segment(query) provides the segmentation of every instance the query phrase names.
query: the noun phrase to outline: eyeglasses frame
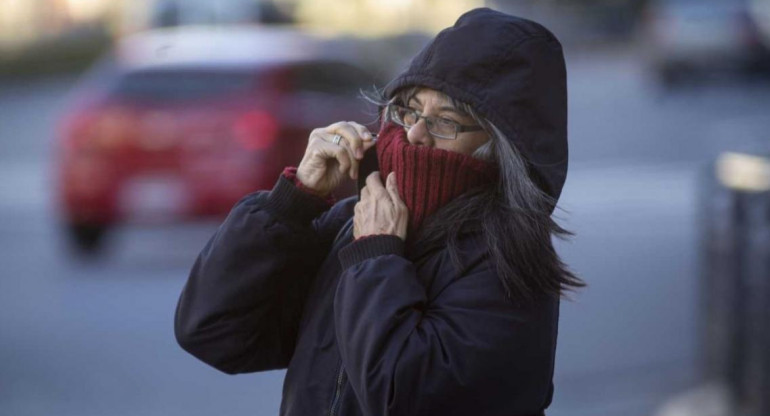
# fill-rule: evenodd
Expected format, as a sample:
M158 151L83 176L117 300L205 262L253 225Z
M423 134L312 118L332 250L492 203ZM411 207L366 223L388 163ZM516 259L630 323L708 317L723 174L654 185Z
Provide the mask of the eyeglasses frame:
M431 124L436 125L434 121L442 117L434 116L424 116L418 111L410 107L393 103L389 103L386 108L386 114L397 124L408 129L419 123L419 119L424 119L426 123L426 129L428 133L435 137L447 140L456 140L459 133L479 131L483 130L483 127L479 125L463 125L458 123L453 120L442 118L444 120L452 123L455 127L455 132L454 137L447 137L431 132L429 128ZM408 126L400 121L390 117L392 109L402 108L415 114L416 122L410 126Z

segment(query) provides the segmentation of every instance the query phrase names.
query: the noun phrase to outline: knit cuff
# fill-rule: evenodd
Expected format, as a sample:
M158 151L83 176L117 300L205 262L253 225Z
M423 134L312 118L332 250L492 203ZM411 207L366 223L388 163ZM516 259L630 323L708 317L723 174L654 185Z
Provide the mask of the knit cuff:
M383 235L368 236L354 241L340 250L338 254L343 270L365 260L379 256L392 254L400 256L404 256L404 242L400 237L393 235Z
M281 175L272 190L271 190L265 203L265 208L277 216L284 219L296 221L304 225L308 224L315 218L330 208L332 204L324 198L310 194L299 189L287 178Z
M323 198L331 205L336 204L336 199L331 193L327 196L323 196L318 193L314 190L312 188L308 187L301 182L297 176L297 167L285 167L282 173L283 176L292 181L295 186L302 191L318 197Z

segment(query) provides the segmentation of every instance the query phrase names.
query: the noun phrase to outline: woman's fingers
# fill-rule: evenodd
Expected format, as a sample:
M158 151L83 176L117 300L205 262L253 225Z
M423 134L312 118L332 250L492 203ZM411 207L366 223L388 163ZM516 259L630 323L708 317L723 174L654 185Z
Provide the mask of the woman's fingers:
M396 182L395 173L391 172L386 179L386 189L393 203L399 208L404 205L401 199L398 191Z
M372 134L367 127L359 123L353 121L349 121L348 124L354 128L362 139L366 141L368 140L372 140L373 139L373 135Z
M398 208L405 207L405 205L400 197L397 187L395 173L391 172L386 178L386 182L384 186L381 181L379 172L375 171L368 176L366 180L366 186L361 190L363 195L363 189L367 189L367 194L371 193L382 198L387 198Z
M361 199L355 206L354 235L362 235L383 234L396 235L405 240L407 231L408 212L406 206L400 198L396 186L395 175L392 173L388 175L385 186L381 182L378 171L373 173L366 177L366 184L361 191Z
M360 143L361 146L355 148L356 154L359 159L363 158L363 153L375 144L374 137L367 127L358 123L350 121L349 123L356 131L361 139Z
M353 222L354 226L353 229L354 239L361 237L360 233L362 228L361 219L363 216L363 206L359 201L354 207L354 215Z
M395 173L391 172L386 179L386 188L392 200L396 218L395 231L398 236L404 240L406 240L408 217L408 210L406 205L400 197L397 187Z
M352 159L348 149L340 143L338 146L332 143L328 143L324 145L328 150L338 162L338 169L339 173L344 174L349 171L354 163Z
M318 132L314 138L314 141L311 145L319 158L323 160L330 159L335 159L337 162L337 169L340 174L350 173L353 169L357 172L357 160L353 157L345 143L345 139L341 137L338 143L334 144L335 135L324 132Z
M327 132L334 134L340 134L345 140L352 154L356 159L360 160L363 156L364 151L370 147L373 142L373 136L366 127L358 123L350 121L346 121L332 124L327 128Z
M355 152L361 145L361 138L357 130L348 122L339 122L331 125L326 128L326 132L333 136L338 133L342 138L340 145L344 143L352 152L355 157Z
M355 129L346 122L340 122L331 125L325 129L326 131L325 140L333 145L343 148L349 155L348 174L352 179L356 179L358 170L358 162L360 158L356 155L356 148L361 147L361 141ZM339 135L339 140L334 139ZM346 171L340 171L343 173Z
M369 191L373 196L378 197L389 196L383 185L381 181L379 171L373 171L366 179L366 187L369 188Z
M373 137L364 126L353 122L341 121L329 126L315 129L311 132L308 145L298 167L297 174L298 178L307 186L323 195L329 194L343 179L340 175L346 175L353 179L358 179L359 162L363 155L364 151L372 146L374 142Z

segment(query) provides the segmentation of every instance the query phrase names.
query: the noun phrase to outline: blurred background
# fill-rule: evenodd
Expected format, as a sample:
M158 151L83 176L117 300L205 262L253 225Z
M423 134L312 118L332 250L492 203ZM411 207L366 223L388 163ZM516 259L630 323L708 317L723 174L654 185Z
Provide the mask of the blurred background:
M176 300L196 255L233 203L250 191L271 187L284 165L297 165L310 130L343 119L373 124L373 109L359 97L359 90L385 85L434 34L473 7L488 6L539 21L551 29L564 44L568 70L571 167L557 213L560 223L577 234L570 242L555 242L562 257L590 286L562 303L554 398L549 416L614 415L770 415L770 137L770 0L273 0L0 0L0 349L0 415L269 415L278 413L283 371L234 376L222 375L183 352L174 341L172 323Z

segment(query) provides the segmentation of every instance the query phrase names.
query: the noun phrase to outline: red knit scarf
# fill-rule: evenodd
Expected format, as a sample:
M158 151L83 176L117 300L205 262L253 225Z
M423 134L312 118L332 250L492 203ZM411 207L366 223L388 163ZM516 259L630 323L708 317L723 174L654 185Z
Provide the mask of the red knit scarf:
M381 178L384 182L390 172L395 172L399 194L408 209L409 215L407 235L413 236L427 218L456 197L476 187L494 184L497 176L497 168L491 163L455 152L437 149L426 146L408 144L404 128L392 123L386 123L379 133L376 147Z

